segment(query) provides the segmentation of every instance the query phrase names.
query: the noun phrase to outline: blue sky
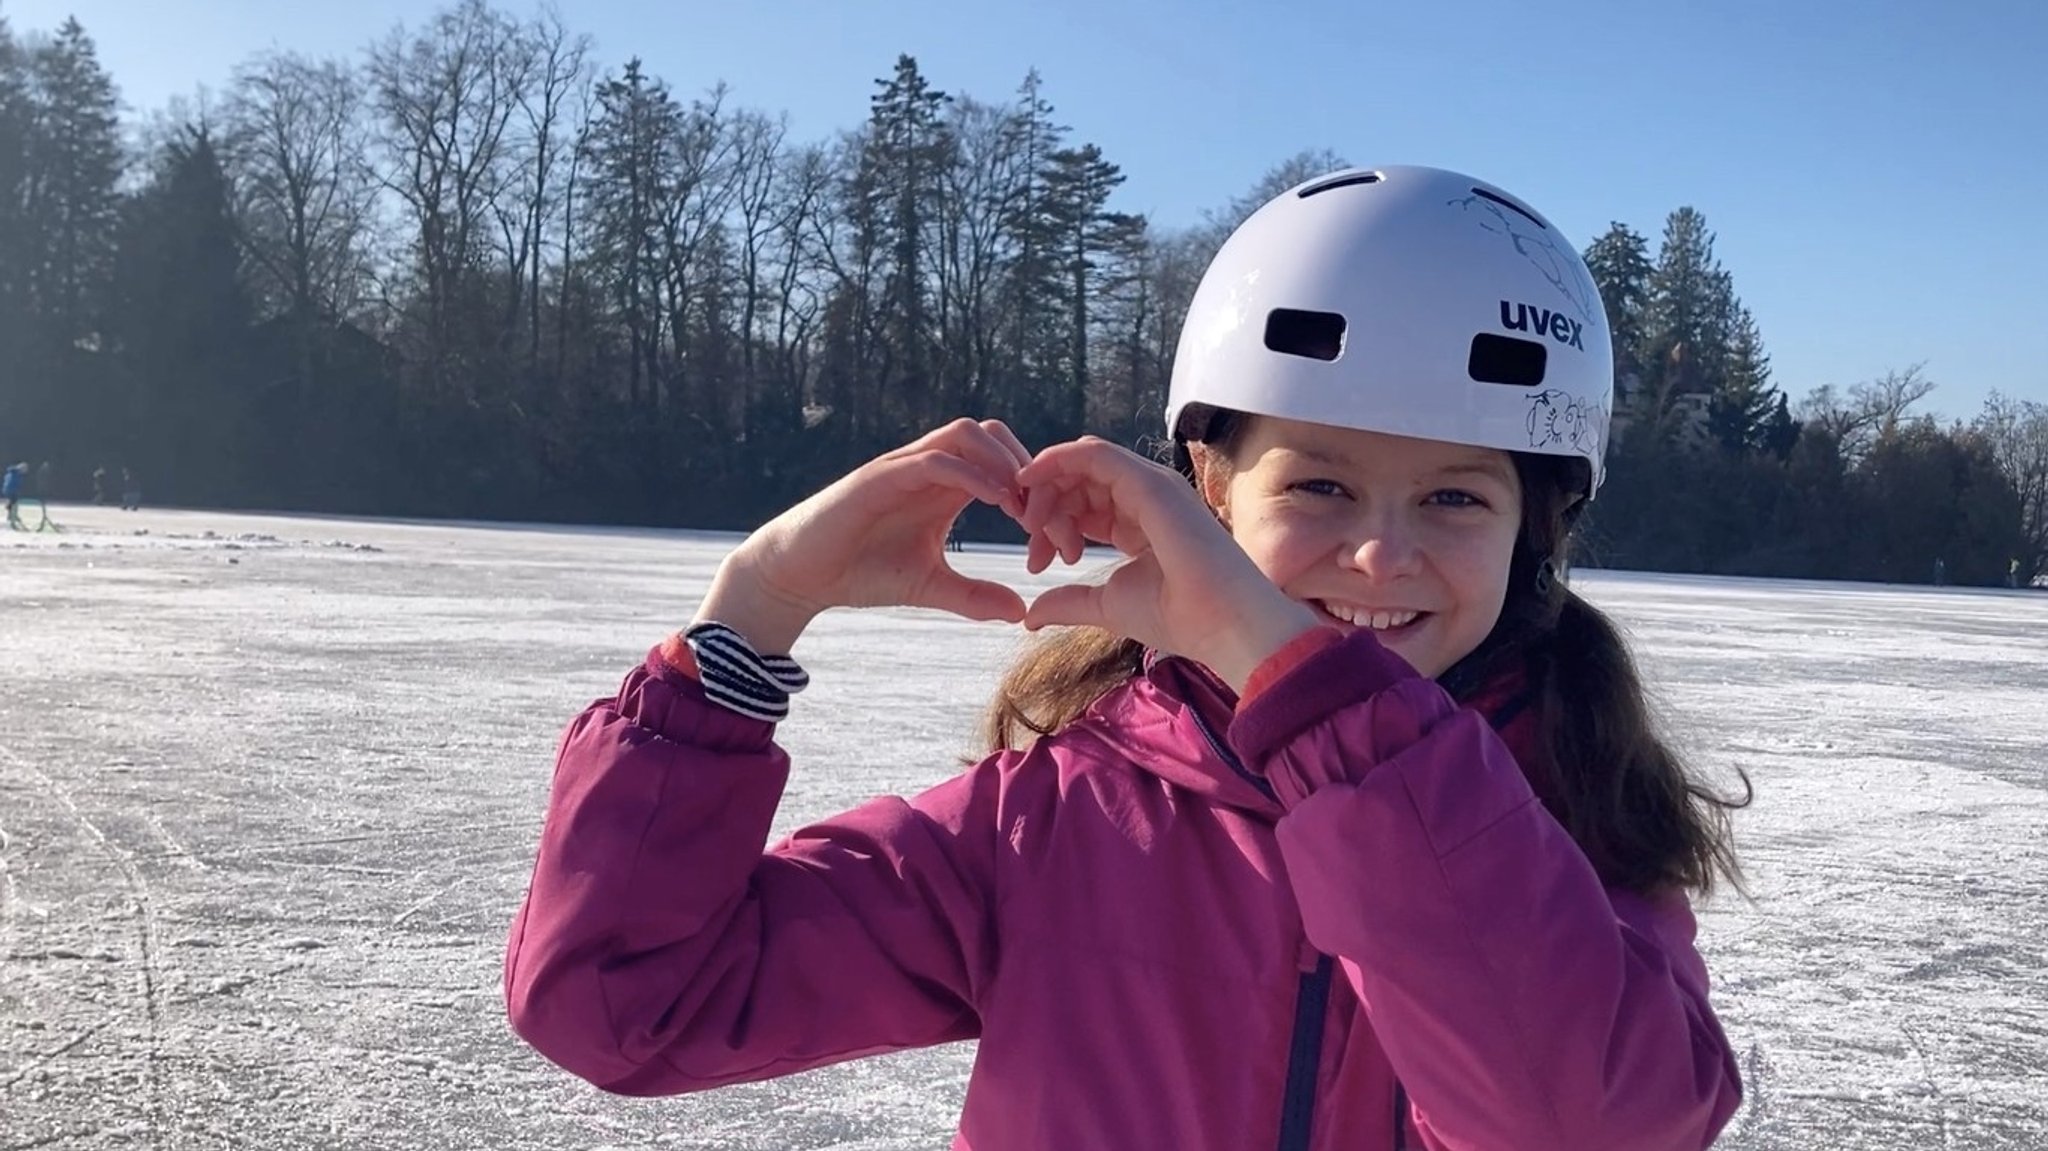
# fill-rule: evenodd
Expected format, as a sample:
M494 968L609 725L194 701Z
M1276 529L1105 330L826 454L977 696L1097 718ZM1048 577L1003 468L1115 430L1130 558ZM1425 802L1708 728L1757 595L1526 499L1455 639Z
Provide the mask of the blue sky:
M1583 246L1616 219L1657 240L1665 214L1684 203L1703 211L1718 236L1717 252L1761 325L1779 382L1795 399L1822 382L1845 385L1919 362L1939 385L1929 407L1947 416L1972 416L1991 388L2048 402L2048 230L2032 214L2048 206L2048 6L2030 0L1668 3L1505 0L1400 4L1303 0L1281 7L1203 0L1041 0L1034 4L761 0L743 4L585 0L563 8L613 71L634 53L682 94L726 80L738 102L788 113L795 136L816 139L862 120L873 84L907 50L940 89L1005 100L1031 66L1077 141L1095 141L1128 175L1118 204L1168 225L1191 222L1245 190L1269 165L1305 147L1329 147L1359 163L1427 163L1463 169L1527 197ZM349 56L402 21L421 23L427 9L397 0L358 0L291 10L273 0L0 0L16 31L53 29L69 14L81 19L134 110L225 81L238 60L270 47Z

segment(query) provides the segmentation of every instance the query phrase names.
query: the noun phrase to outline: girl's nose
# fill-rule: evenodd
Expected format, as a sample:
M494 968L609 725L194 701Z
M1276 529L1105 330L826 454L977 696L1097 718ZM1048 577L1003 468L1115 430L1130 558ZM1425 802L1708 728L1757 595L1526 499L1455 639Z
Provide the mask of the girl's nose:
M1415 573L1420 567L1421 551L1412 532L1394 516L1380 516L1364 526L1364 530L1349 546L1350 565L1376 582L1388 581Z

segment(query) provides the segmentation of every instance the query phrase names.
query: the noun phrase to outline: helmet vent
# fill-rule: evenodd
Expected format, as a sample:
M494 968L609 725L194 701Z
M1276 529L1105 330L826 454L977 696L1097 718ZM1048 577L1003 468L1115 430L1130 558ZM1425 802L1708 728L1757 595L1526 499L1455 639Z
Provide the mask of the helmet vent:
M1303 188L1297 194L1299 198L1305 199L1321 193L1348 186L1375 184L1383 178L1381 173L1375 172L1355 172L1338 175Z
M1468 360L1468 373L1475 382L1518 387L1535 387L1543 382L1546 370L1548 347L1540 342L1481 332L1473 337Z
M1475 187L1472 190L1474 194L1511 210L1525 217L1541 229L1548 230L1548 225L1532 211L1508 198L1483 188Z
M1263 342L1268 349L1282 354L1333 362L1342 354L1347 324L1345 317L1337 313L1278 308L1268 313Z

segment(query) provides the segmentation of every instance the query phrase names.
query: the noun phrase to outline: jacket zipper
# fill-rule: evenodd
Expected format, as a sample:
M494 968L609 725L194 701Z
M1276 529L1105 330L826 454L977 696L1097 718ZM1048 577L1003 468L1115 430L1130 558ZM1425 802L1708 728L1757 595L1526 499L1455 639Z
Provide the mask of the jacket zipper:
M1190 707L1190 713L1198 729L1211 748L1235 774L1250 784L1269 800L1277 802L1277 794L1269 782L1262 777L1250 772L1230 748L1221 741L1198 711Z
M1309 1151L1322 1042L1333 964L1331 956L1319 954L1315 969L1300 976L1278 1143L1278 1151Z
M1277 1151L1309 1151L1329 991L1334 969L1332 957L1318 953L1315 969L1300 974L1290 1045L1288 1068L1283 1095ZM1278 799L1269 782L1249 771L1231 749L1219 739L1199 712L1191 712L1197 727L1214 752L1236 773L1270 799Z
M1324 1026L1333 968L1332 957L1318 953L1316 969L1300 975L1278 1145L1279 1151L1305 1151L1309 1148ZM1277 795L1267 780L1249 771L1231 749L1219 739L1199 712L1191 708L1190 713L1206 742L1226 765L1270 800L1277 800ZM1407 1099L1405 1086L1395 1079L1391 1144L1393 1151L1407 1151ZM1488 718L1498 730L1531 701L1524 695L1509 701L1499 716Z

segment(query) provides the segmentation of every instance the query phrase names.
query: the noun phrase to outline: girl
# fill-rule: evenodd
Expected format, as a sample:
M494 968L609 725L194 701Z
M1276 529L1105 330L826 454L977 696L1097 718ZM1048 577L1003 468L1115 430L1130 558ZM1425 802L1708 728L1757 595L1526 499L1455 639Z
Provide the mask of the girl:
M961 421L870 462L758 530L726 558L688 631L665 642L566 731L532 886L510 934L505 985L514 1029L549 1058L607 1091L647 1096L768 1078L876 1052L975 1038L980 1041L955 1148L1001 1149L1702 1149L1740 1103L1736 1064L1711 1008L1687 897L1734 873L1722 802L1695 784L1651 730L1641 687L1617 631L1558 579L1573 521L1600 485L1613 371L1607 323L1586 267L1549 224L1503 191L1448 171L1391 168L1340 173L1283 193L1231 235L1200 283L1179 348L1166 415L1177 471L1091 438L1030 454L1001 423ZM915 799L881 798L761 851L789 768L773 732L806 677L788 654L808 621L830 608L912 604L1049 631L1007 678L989 714L989 756ZM1000 507L1027 530L1032 572L1104 541L1127 557L1103 583L1050 589L1028 607L1013 589L955 574L942 559L946 526L974 498Z

